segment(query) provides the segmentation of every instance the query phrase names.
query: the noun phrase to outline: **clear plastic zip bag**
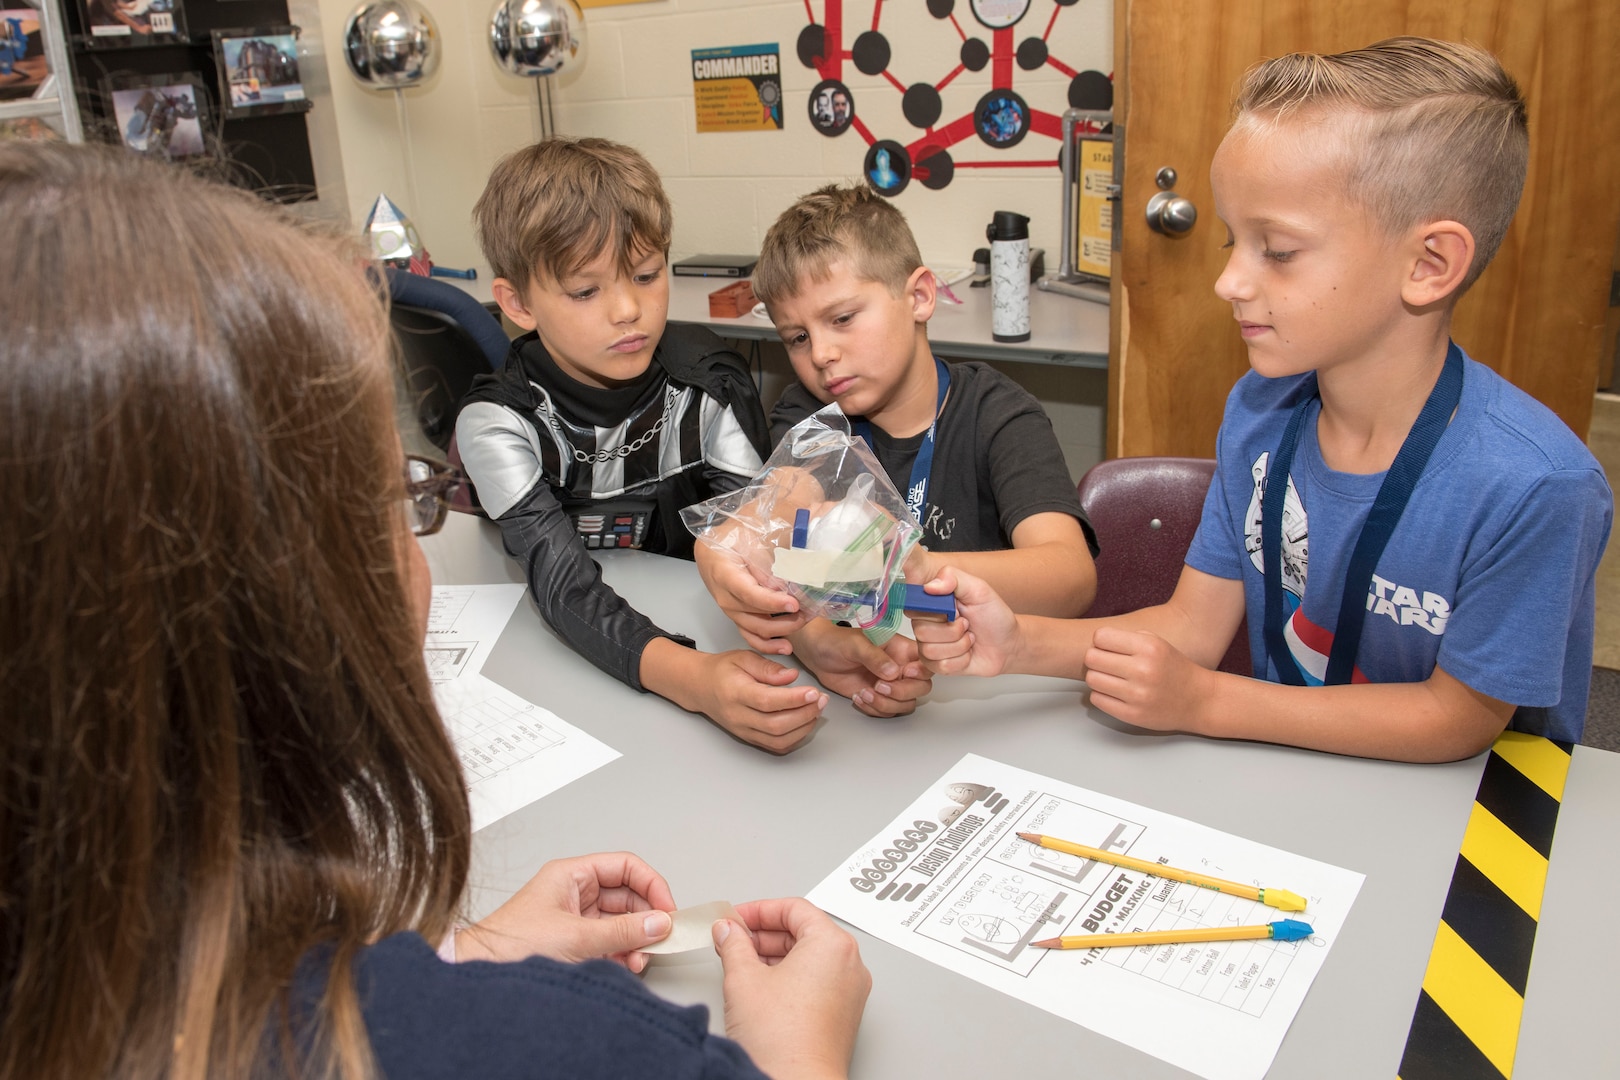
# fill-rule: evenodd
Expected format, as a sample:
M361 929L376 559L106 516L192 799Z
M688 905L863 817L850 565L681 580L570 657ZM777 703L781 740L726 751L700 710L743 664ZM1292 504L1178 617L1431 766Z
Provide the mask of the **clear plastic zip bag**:
M788 592L798 600L802 611L860 627L874 644L883 645L901 626L905 596L903 565L923 533L884 471L864 442L851 434L847 419L837 405L829 405L791 428L755 478L741 489L689 506L681 512L684 524L702 542L741 559L759 582Z

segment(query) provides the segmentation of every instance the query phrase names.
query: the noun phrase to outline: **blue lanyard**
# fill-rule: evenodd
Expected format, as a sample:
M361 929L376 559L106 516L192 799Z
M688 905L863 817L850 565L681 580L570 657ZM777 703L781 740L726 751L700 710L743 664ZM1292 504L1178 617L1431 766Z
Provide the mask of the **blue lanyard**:
M1462 352L1453 341L1449 347L1441 375L1387 473L1360 532L1349 563L1324 684L1336 685L1350 682L1362 632L1373 573L1436 446L1460 402L1464 369ZM1283 683L1304 686L1305 680L1289 650L1284 632L1281 538L1284 503L1292 461L1309 406L1318 397L1313 376L1311 391L1293 409L1279 446L1268 467L1262 503L1262 543L1265 596L1264 643Z
M935 356L938 389L935 414L914 459L908 489L904 494L906 505L917 523L922 523L934 450L936 428L950 386L950 373L947 365ZM870 423L862 417L853 422L854 432L876 452Z

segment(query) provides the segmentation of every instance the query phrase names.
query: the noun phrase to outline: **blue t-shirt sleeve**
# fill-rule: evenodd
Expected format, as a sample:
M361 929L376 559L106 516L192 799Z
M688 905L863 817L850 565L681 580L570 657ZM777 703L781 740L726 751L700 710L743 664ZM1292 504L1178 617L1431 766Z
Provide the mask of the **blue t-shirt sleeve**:
M1199 523L1184 561L1188 566L1216 577L1232 580L1242 578L1245 550L1234 516L1234 505L1227 495L1227 475L1231 462L1231 451L1217 434L1217 464L1203 507ZM1223 421L1222 433L1227 429ZM1231 411L1229 402L1228 419Z
M1510 528L1504 529L1490 546L1465 564L1437 659L1438 667L1476 691L1519 706L1552 706L1560 699L1567 650L1584 644L1570 629L1590 625L1594 575L1611 527L1614 501L1602 474L1594 469L1567 469L1550 473L1529 489L1512 515ZM1590 629L1584 633L1585 665L1590 663Z

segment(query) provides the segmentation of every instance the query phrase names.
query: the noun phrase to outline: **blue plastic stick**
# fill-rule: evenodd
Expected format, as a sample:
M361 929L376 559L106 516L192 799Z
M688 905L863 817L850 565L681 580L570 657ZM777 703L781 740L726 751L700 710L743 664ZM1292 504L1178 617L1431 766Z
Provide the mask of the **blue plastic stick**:
M926 593L921 585L907 584L903 610L911 617L935 618L942 617L948 622L954 622L956 615L956 606L954 594L934 595Z

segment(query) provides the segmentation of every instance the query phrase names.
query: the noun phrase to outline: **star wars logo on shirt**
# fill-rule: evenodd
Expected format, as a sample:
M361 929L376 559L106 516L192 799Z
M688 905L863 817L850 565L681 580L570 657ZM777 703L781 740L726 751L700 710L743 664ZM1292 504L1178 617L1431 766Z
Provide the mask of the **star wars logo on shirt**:
M1443 635L1451 610L1450 603L1446 598L1427 591L1419 592L1413 588L1388 581L1374 573L1367 601L1367 608L1370 614L1385 616L1402 626L1418 625L1437 636Z

